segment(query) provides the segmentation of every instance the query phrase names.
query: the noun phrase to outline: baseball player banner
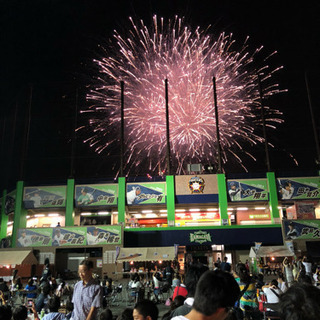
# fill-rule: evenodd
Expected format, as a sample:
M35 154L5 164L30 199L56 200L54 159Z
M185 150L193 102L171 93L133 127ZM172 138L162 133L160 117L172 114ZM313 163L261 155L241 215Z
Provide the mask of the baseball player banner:
M267 179L246 179L244 180L228 180L227 183L228 193L231 201L264 201L268 200L268 190Z
M92 226L88 226L87 229L87 245L106 244L121 244L121 227L119 226L98 226L96 227Z
M278 181L279 194L281 200L285 200L296 199L294 200L303 199L320 199L320 177L304 177L300 178L281 178L277 179Z
M66 203L66 186L43 186L39 187L25 187L24 192L23 199L25 209L48 208L65 207Z
M96 184L92 185L76 185L75 190L75 199L76 207L102 206L111 206L117 205L118 193L118 184Z
M52 236L52 244L55 246L79 246L86 245L86 227L64 227L62 228L54 228L54 230Z
M160 182L158 183L128 183L127 186L126 197L127 195L127 205L153 204L162 204L166 203L166 182Z
M292 220L284 220L283 225L285 237L285 240L306 239L310 239L319 240L320 238L320 220L298 220L300 221Z
M7 215L11 213L12 212L14 212L15 206L16 194L16 190L14 190L6 195L5 202L5 214Z
M51 246L52 244L52 228L34 228L30 229L20 229L18 230L17 241L16 240L17 247L38 247Z

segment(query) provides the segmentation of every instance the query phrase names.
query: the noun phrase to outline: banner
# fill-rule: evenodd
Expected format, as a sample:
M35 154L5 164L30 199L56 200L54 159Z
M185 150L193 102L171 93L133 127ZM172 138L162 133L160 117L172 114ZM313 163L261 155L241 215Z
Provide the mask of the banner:
M287 240L285 241L288 249L291 253L295 254L294 249L294 245L292 240Z
M17 243L17 247L33 247L37 246L41 247L46 246L51 246L52 244L52 228L34 228L30 229L19 229L18 231L17 240L16 245Z
M227 183L228 193L231 201L259 201L264 200L262 201L268 200L268 190L267 179L246 179L244 180L228 180Z
M255 252L257 256L259 251L259 250L262 244L262 242L255 242Z
M88 225L87 230L87 245L104 244L121 244L121 228L118 226L105 226L89 227Z
M284 230L285 236L285 240L306 239L313 239L315 240L320 238L320 220L298 220L300 221L292 220L285 220L283 223Z
M93 185L77 185L75 188L75 199L76 207L100 206L104 206L117 205L118 191L118 184L97 184Z
M66 203L66 186L45 186L41 187L24 187L24 194L23 199L25 209L44 208L48 208L65 207Z
M202 174L200 175L181 175L175 176L175 184L176 198L175 196L176 203L182 204L183 203L218 203L218 189L217 174Z
M126 197L128 205L151 204L158 204L156 203L162 204L166 203L166 184L165 182L151 183L127 183L127 191Z
M14 211L15 207L16 191L17 190L14 190L6 195L5 202L5 214L7 215Z
M304 178L284 178L278 179L278 187L280 198L281 200L300 199L320 199L320 177L306 177Z
M109 225L107 226L97 226L75 227L44 228L19 229L16 242L18 247L33 247L56 246L75 246L92 245L115 244L122 244L121 226L116 226Z

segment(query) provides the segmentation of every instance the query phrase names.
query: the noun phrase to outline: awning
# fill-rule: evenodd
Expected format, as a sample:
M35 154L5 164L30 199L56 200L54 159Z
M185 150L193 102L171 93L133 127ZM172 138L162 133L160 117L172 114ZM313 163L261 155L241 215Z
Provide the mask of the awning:
M260 247L260 249L258 251L258 256L261 257L269 257L273 256L276 257L280 257L293 256L294 254L285 246L267 246L265 247ZM257 255L254 247L251 247L249 257L256 257Z
M0 251L0 265L10 265L29 264L37 264L38 262L31 250L25 250L21 251Z
M155 248L121 248L120 251L117 261L144 261L165 260L174 260L175 256L175 251L174 247L159 247Z

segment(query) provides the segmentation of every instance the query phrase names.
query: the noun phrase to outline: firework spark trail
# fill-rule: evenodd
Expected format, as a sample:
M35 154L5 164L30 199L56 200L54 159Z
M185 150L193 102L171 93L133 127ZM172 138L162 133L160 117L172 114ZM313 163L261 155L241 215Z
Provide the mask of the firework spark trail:
M257 74L262 72L262 81L266 81L279 68L271 70L266 65L258 69L254 67L255 56L261 51L262 46L250 54L247 47L247 38L240 51L233 50L234 42L231 35L222 34L216 39L197 28L193 33L178 16L165 26L164 20L154 16L152 28L148 29L141 20L138 25L130 18L132 27L127 38L114 31L115 44L111 49L107 47L103 48L106 56L96 61L100 72L96 87L88 94L88 100L93 103L86 112L92 112L89 127L94 133L86 140L99 154L119 139L109 139L111 129L120 126L120 80L125 81L125 115L127 158L127 170L132 169L147 157L150 170L155 170L159 163L165 167L166 136L164 78L169 80L169 108L171 149L176 172L183 171L185 162L190 160L214 164L217 146L214 113L212 78L216 76L221 142L224 163L232 156L243 166L239 153L247 154L254 159L250 152L241 150L245 144L255 145L264 142L263 137L255 132L257 127L262 123L256 115L259 108L259 93L257 87ZM267 108L266 113L266 124L271 127L282 121L279 117L280 112ZM277 84L270 84L264 90L264 95L269 96L279 92Z

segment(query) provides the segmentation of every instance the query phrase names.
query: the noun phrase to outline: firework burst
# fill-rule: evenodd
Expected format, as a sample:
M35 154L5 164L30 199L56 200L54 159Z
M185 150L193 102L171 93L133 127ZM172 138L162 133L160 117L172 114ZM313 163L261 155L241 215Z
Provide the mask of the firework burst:
M256 49L253 53L249 53L246 39L240 50L234 50L235 42L231 35L221 34L217 38L198 28L193 31L183 23L183 19L177 17L167 22L154 16L152 28L146 27L143 21L136 23L131 19L131 28L126 36L114 32L114 44L103 47L104 57L94 61L97 65L100 73L95 86L87 96L91 106L83 112L90 112L89 128L92 133L86 141L99 153L107 150L120 139L120 120L120 80L125 82L125 128L127 171L131 171L148 163L148 170L157 171L159 167L165 168L166 144L166 125L164 80L169 79L169 98L170 140L173 168L176 173L183 172L189 162L215 163L217 146L212 79L216 76L221 144L224 164L231 158L235 158L244 168L241 158L245 154L251 155L250 151L245 151L245 147L265 142L259 130L261 124L259 113L260 104L257 82L258 74L262 75L264 97L280 92L277 84L272 84L269 77L280 68L271 70L265 63L261 68L255 67L255 58L262 48ZM273 127L280 122L278 111L266 107L266 124Z

